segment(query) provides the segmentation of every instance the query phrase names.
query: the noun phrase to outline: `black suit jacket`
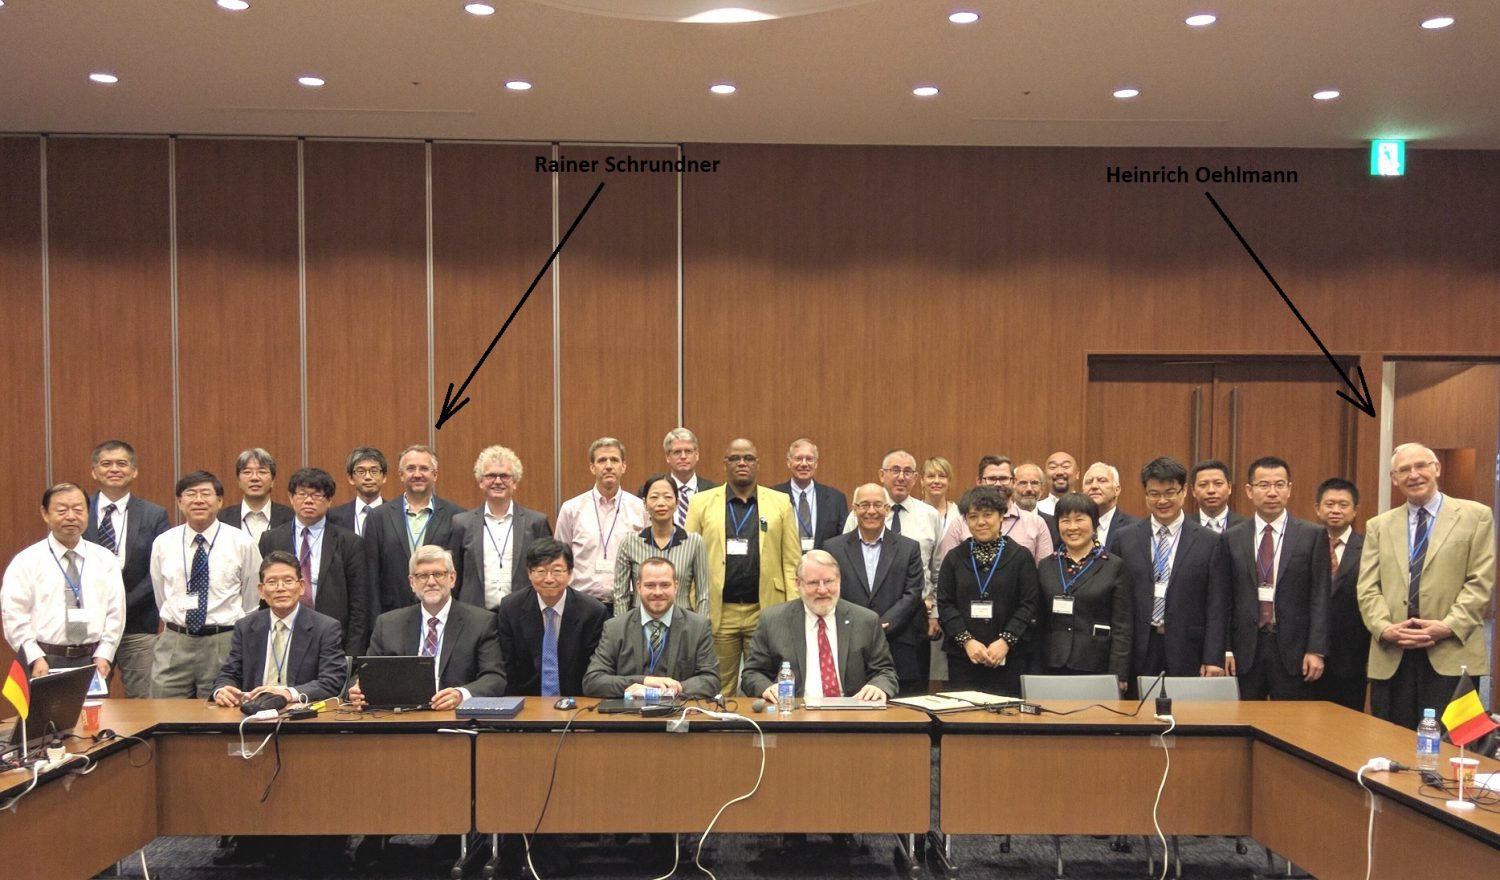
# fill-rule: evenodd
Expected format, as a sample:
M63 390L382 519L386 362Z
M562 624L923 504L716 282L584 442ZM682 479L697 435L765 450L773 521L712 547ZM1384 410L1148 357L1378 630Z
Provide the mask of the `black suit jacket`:
M1047 526L1048 530L1054 549L1063 547L1057 524L1057 520L1055 515L1046 513L1041 511L1033 511L1038 513L1043 519Z
M272 501L268 529L282 525L294 518L294 511L288 506ZM222 508L217 517L219 521L237 528L242 528L241 515L241 503L236 504Z
M1198 676L1201 664L1222 665L1227 617L1227 598L1221 595L1226 583L1216 573L1223 563L1219 553L1219 535L1201 526L1194 517L1185 517L1172 563L1167 592L1165 650L1169 676ZM1152 551L1154 518L1135 521L1119 532L1111 531L1111 540L1118 536L1133 601L1133 674L1142 673L1151 631L1151 614L1155 581Z
M815 480L813 486L816 508L813 526L814 549L826 549L826 541L841 534L849 511L848 501L843 492ZM771 487L791 497L794 516L796 515L796 497L790 480ZM802 533L799 519L798 531L799 539Z
M938 614L945 635L944 650L968 663L965 649L954 642L954 638L966 630L975 638L987 645L999 638L1002 631L1009 632L1020 639L1007 663L1023 663L1030 656L1035 639L1039 600L1038 570L1034 559L1026 548L1015 542L1006 541L988 590L988 601L993 602L991 619L976 619L971 616L972 603L980 599L980 584L975 578L971 553L971 541L965 541L948 553L942 560L935 594Z
M347 673L347 666L342 646L343 641L338 621L303 606L296 613L286 663L286 678L289 685L314 702L338 695L342 691ZM213 692L225 686L233 686L247 692L263 684L269 635L271 630L272 612L266 607L242 617L234 626L229 653L213 685Z
M511 593L502 600L496 613L500 645L505 665L508 692L512 695L540 695L544 623L538 597L534 590L529 586ZM570 587L558 631L558 665L560 694L564 696L583 696L583 676L598 645L607 614L604 604Z
M374 592L370 612L372 617L382 612L415 605L417 601L409 585L408 572L410 553L404 505L399 497L380 506L367 519L364 539L367 557L367 577ZM452 502L434 495L431 501L432 510L420 542L446 548L450 545L453 517L463 510Z
M475 697L504 696L506 689L504 666L498 637L496 616L488 611L450 599L446 629L442 636L438 668L439 689L464 686ZM409 656L420 654L423 623L422 606L416 604L381 614L375 623L368 651L371 656Z
M871 591L868 579L859 532L855 530L831 538L824 549L837 560L841 574L840 598L878 613L889 641L915 645L917 641L915 632L911 626L912 617L922 605L923 572L920 547L915 540L886 530L881 539L881 552Z
M1126 683L1130 679L1133 624L1134 617L1132 595L1122 558L1104 553L1094 559L1071 586L1067 595L1073 598L1072 615L1052 613L1053 600L1064 595L1059 555L1055 554L1040 561L1039 570L1041 650L1037 653L1042 672L1101 674L1110 672ZM1095 633L1095 625L1105 628Z
M447 546L453 556L457 573L457 596L461 601L485 608L484 565L484 547L486 540L484 518L484 509L482 505L476 509L462 512L453 517L451 532ZM532 540L549 537L552 533L550 524L542 513L525 508L512 501L513 524L509 540L513 543L512 593L529 587L530 583L525 562L525 555Z
M1123 555L1119 539L1121 531L1127 526L1141 520L1126 513L1117 507L1111 520L1107 538L1103 545L1104 551L1112 555ZM1061 546L1060 541L1054 543L1054 548Z
M1323 677L1318 682L1318 691L1322 697L1360 711L1364 709L1366 682L1366 666L1371 635L1364 624L1357 600L1356 589L1364 536L1351 530L1336 574L1331 577L1328 611L1328 650Z
M313 606L317 611L338 621L343 631L344 653L350 656L363 655L367 646L370 620L367 605L369 595L364 544L355 533L325 520L317 578L318 587ZM296 519L266 530L258 541L262 559L274 550L285 550L297 557L300 547L296 546Z
M159 614L150 574L150 556L155 538L170 528L164 508L132 494L126 509L126 534L123 539L126 555L122 576L126 594L126 618L124 632L156 634L159 627ZM89 508L88 524L82 536L84 540L98 543L97 503L99 498L97 494L88 498Z
M1277 630L1278 660L1288 674L1300 676L1304 653L1328 654L1327 619L1330 573L1327 533L1320 525L1288 516L1281 544L1279 565L1275 574L1274 614ZM1257 590L1259 583L1256 555L1261 525L1253 518L1226 529L1220 539L1229 564L1219 574L1227 577L1231 602L1230 641L1239 671L1248 671L1256 659L1259 604Z
M327 515L329 521L359 535L356 527L355 508L357 499L330 508ZM376 510L385 505L382 503ZM373 512L369 515L373 516Z

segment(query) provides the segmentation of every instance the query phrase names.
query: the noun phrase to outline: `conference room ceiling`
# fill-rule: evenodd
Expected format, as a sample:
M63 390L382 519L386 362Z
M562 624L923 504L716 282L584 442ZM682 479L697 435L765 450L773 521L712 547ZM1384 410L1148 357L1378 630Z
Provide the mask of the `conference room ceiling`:
M1419 147L1500 149L1500 3L1495 0L910 0L764 0L813 12L751 23L699 24L631 17L721 5L757 9L757 0L695 3L691 0L491 0L496 14L472 16L462 0L253 0L243 12L224 11L212 0L6 0L0 7L0 130L9 132L294 135L542 141L995 145L1349 147L1376 137L1406 137ZM1184 18L1205 11L1219 16L1211 27L1189 28ZM1439 13L1457 19L1450 28L1426 30L1419 23ZM966 9L981 13L973 25L951 24L948 13ZM111 86L89 81L96 71L119 77ZM305 74L326 80L320 89L297 84ZM1121 101L1111 93L1128 86L1140 95ZM715 83L733 84L733 95L711 94ZM1311 96L1324 88L1342 93L1325 102ZM914 87L937 86L933 97L916 97ZM511 80L529 81L528 92L506 89ZM615 16L587 9L630 9Z

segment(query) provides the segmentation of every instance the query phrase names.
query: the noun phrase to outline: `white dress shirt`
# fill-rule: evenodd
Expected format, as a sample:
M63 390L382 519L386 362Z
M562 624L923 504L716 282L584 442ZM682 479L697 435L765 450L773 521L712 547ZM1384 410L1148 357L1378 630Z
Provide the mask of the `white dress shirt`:
M126 544L128 507L131 496L129 491L117 501L111 501L101 493L96 494L95 515L95 522L102 526L104 519L104 511L107 506L114 505L115 510L111 518L111 522L116 538L116 549L115 554L122 569L126 562Z
M51 535L19 552L7 568L0 589L0 611L5 639L28 666L45 653L37 643L72 644L66 636L71 591L67 583L65 553L69 551ZM120 567L115 555L102 546L81 539L73 550L78 556L77 564L81 585L81 608L86 619L87 637L77 644L100 642L93 656L112 662L123 631L125 616L125 594Z
M804 683L804 700L807 705L815 705L821 701L823 697L842 697L842 693L827 694L823 692L820 658L817 634L817 622L820 618L804 605L804 623L806 667L803 671L806 679ZM841 671L838 667L838 637L835 607L824 620L827 622L825 627L837 680L841 682Z
M503 515L497 517L486 507L482 519L482 525L485 533L483 537L483 573L486 608L494 609L510 591L513 582L515 541L513 531L515 522L514 504L510 504Z
M613 499L607 499L594 488L567 501L560 508L554 537L571 548L574 555L572 587L606 604L614 602L614 569L619 545L627 535L645 528L649 523L643 500L623 490L617 491Z
M442 691L441 674L443 642L446 635L447 618L454 601L452 596L436 614L430 613L425 606L421 606L421 626L418 639L418 654L422 652L429 626L429 620L436 617L439 622L437 630L438 638L434 658L434 680L435 690ZM460 686L455 688L462 696L462 700L469 700L472 695L468 688Z
M385 503L384 498L377 498L373 503L366 503L362 498L356 497L355 501L354 516L355 531L359 536L363 537L368 518L378 507Z
M1118 509L1117 507L1111 507L1109 511L1101 514L1099 518L1096 530L1096 539L1101 547L1105 545L1114 515Z
M1049 494L1039 500L1035 510L1039 513L1055 516L1055 507L1059 496Z
M1265 522L1257 511L1252 520L1253 524L1251 548L1251 559L1255 560L1257 589L1269 574L1274 592L1275 585L1275 575L1278 571L1284 534L1288 519L1288 514L1284 509L1275 521L1269 523ZM1267 573L1259 571L1259 550L1263 535L1268 524L1272 531L1273 560L1271 571Z
M240 506L241 528L248 533L257 543L261 536L270 526L271 503L269 499L261 510L254 510L244 501Z
M210 583L205 626L231 626L243 616L258 607L258 569L261 559L256 542L247 532L215 521L203 534L207 544ZM185 524L169 529L153 542L150 572L161 620L186 627L185 609L189 603L196 607L196 597L187 593L188 579L195 550L192 538L198 534Z

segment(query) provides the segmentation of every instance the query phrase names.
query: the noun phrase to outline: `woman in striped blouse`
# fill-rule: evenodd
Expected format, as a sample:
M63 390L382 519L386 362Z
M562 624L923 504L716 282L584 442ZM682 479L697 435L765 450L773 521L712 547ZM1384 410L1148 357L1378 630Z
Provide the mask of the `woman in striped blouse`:
M636 584L642 561L654 557L667 557L676 568L678 579L678 595L686 598L690 609L706 616L708 605L708 573L706 551L701 537L675 525L674 518L678 502L678 491L675 481L665 472L648 478L639 493L645 504L650 522L644 530L626 536L618 547L614 583L614 614L618 616L635 610Z

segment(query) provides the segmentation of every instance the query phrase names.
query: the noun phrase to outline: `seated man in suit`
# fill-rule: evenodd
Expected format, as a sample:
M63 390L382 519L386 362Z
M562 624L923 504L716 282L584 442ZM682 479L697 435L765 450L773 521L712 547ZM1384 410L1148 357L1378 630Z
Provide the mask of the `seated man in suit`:
M621 615L608 620L582 683L585 695L603 697L640 696L648 688L660 688L675 696L708 699L720 692L719 666L708 619L676 604L678 585L675 567L663 556L642 561L637 588L639 614Z
M873 611L879 615L881 627L888 641L902 691L914 693L924 690L927 682L920 680L918 651L927 651L927 643L919 637L912 624L919 611L925 612L922 602L923 573L920 546L912 539L892 532L884 526L888 511L883 488L874 482L857 487L853 495L858 528L829 540L825 549L836 561L840 571L841 595L845 600Z
M787 464L793 479L773 486L775 490L785 493L791 497L793 510L796 515L801 548L804 553L813 549L823 549L828 540L841 533L849 511L847 498L836 488L813 481L819 459L818 447L809 439L799 438L790 445L787 454Z
M213 685L212 699L220 706L233 707L267 692L280 695L289 702L313 702L336 696L342 691L347 673L341 630L337 620L307 607L300 601L308 586L300 573L297 557L283 550L271 550L259 565L259 596L266 606L245 616L234 624L229 654Z
M797 581L802 602L789 602L770 608L762 614L745 663L743 693L761 697L774 705L777 701L777 678L782 662L790 662L797 689L807 706L816 706L822 698L847 696L882 704L898 690L896 673L879 614L840 598L840 566L827 551L812 550L798 564Z
M331 475L319 468L302 468L293 473L288 482L288 489L294 512L293 521L269 529L260 536L259 549L264 558L274 549L289 552L298 560L301 575L308 585L301 597L301 602L338 621L344 635L344 654L356 657L364 653L368 640L369 621L366 603L369 596L364 545L355 533L332 522L328 509L336 486Z
M583 696L583 677L600 640L606 616L604 604L570 587L574 561L569 547L549 537L533 540L525 553L525 564L531 587L512 592L500 602L497 617L500 646L505 663L508 690L511 695Z
M522 462L513 450L495 444L480 452L473 473L485 500L479 507L455 515L448 546L458 569L458 594L460 601L496 610L504 598L514 591L524 590L529 583L526 563L530 542L551 537L551 528L544 514L525 508L513 500L524 473Z
M456 575L450 553L436 545L421 545L413 552L409 566L409 586L419 603L384 613L376 621L368 650L370 656L436 656L436 689L429 708L439 711L450 711L471 696L487 697L504 696L506 684L495 615L475 606L452 601ZM349 700L357 708L364 708L364 697L357 682L349 689Z

